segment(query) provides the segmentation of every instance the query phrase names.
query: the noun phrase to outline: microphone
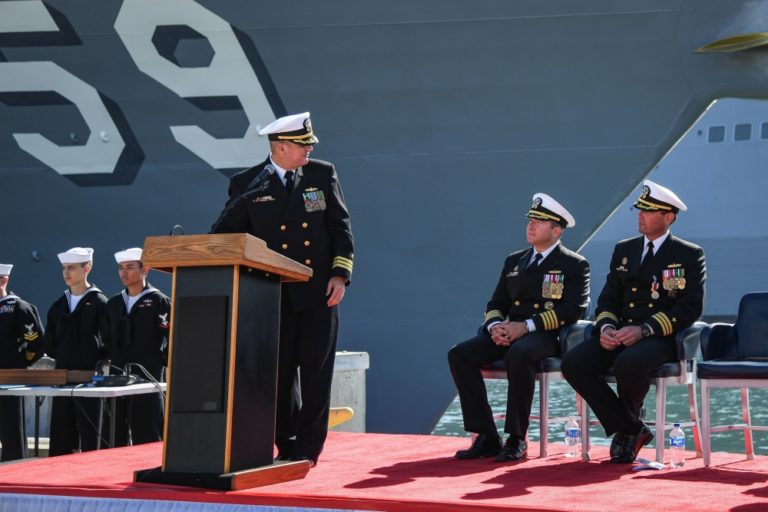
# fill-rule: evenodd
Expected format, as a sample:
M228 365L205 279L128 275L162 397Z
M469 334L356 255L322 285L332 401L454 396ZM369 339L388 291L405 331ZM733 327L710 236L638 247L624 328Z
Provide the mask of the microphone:
M180 224L175 224L170 230L168 234L168 236L175 236L175 231L178 229L180 233L178 234L184 235L184 231L183 226L179 225Z

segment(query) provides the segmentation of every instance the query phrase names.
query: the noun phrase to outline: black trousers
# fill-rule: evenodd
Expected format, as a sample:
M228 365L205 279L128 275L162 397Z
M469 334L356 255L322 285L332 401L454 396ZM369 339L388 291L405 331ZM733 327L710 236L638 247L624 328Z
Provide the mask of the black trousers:
M78 448L82 451L88 451L97 449L98 431L97 433L100 399L94 398L53 397L51 416L49 456L70 454Z
M673 337L651 337L640 340L628 347L620 347L614 350L606 350L600 346L597 334L567 352L561 366L562 373L571 386L585 399L600 421L608 437L616 432L636 434L642 426L639 413L652 381L650 375L663 364L676 359L676 345ZM614 367L617 385L616 393L602 377L610 366Z
M115 447L128 446L129 434L133 445L154 442L162 440L164 418L162 402L159 394L146 394L126 397L117 399L116 406L115 433Z
M539 361L545 358L559 355L557 331L537 332L525 335L506 348L495 345L488 334L482 334L454 346L448 353L449 364L459 396L466 431L478 433L496 433L496 428L481 371L482 367L503 358L506 367L508 384L505 432L519 438L524 438L528 429L530 412L534 395L536 366Z
M23 431L23 426L21 414L21 397L11 396L4 396L0 398L0 441L2 444L2 454L0 461L9 461L24 458L26 435Z
M281 455L305 456L317 462L327 436L330 401L338 327L338 308L323 307L297 312L287 310L284 301L281 313L279 351L276 424L276 445ZM297 368L299 377L297 383Z

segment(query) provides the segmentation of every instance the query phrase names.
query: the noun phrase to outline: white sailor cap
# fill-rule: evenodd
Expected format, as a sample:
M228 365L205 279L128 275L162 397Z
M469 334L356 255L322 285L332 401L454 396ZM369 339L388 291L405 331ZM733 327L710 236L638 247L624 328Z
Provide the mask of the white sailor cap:
M142 248L135 247L120 251L115 253L115 259L118 264L128 261L141 261L142 253Z
M645 180L642 189L640 196L634 205L635 208L647 211L653 211L672 212L676 214L680 211L686 211L687 207L683 201L673 192L667 188L660 185L649 180Z
M311 145L320 142L313 132L309 112L304 113L286 116L277 119L265 127L259 130L259 135L268 135L269 141L285 141L305 145Z
M58 254L58 258L62 264L83 263L90 262L92 259L94 250L92 248L74 247L64 252Z
M10 275L13 265L11 264L0 264L0 277Z
M564 228L575 226L575 220L571 214L558 202L549 195L542 193L536 193L533 197L533 203L525 217L541 220L545 220L554 221Z

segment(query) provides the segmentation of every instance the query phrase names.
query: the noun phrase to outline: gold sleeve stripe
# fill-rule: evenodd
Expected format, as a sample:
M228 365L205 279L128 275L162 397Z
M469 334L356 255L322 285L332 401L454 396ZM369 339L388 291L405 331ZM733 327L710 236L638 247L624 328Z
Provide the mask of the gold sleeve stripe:
M38 333L34 332L32 333L28 333L23 336L26 341L32 341L37 340L39 336Z
M499 318L503 320L504 316L501 311L497 310L492 310L485 313L484 323L494 318Z
M35 353L30 352L26 352L25 355L25 357L27 361L31 361L34 359L35 355Z
M607 311L604 311L598 315L596 319L598 322L604 319L608 319L612 320L617 323L618 323L618 317L612 313Z
M547 311L541 314L541 316L545 330L554 330L558 328L558 321L556 313L553 311Z
M668 336L672 334L673 330L672 324L668 316L664 313L657 313L651 316L660 324L664 336Z
M353 265L353 260L351 259L340 256L338 256L333 259L332 267L340 267L348 270L352 273Z

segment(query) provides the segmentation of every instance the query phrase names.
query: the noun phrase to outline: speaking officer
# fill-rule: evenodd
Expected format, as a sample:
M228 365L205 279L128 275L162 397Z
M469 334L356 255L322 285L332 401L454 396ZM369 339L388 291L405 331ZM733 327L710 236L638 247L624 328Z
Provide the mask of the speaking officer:
M48 312L45 333L45 346L47 354L56 359L55 368L71 370L95 370L98 362L103 359L103 347L100 333L107 297L95 286L90 284L87 279L93 264L93 248L75 247L58 254L62 266L63 278L68 288L62 296L53 303ZM51 456L68 454L78 449L85 451L97 448L99 401L94 398L55 397L52 404L49 452Z
M675 332L694 323L702 314L705 291L705 257L702 248L670 235L669 228L680 212L688 208L672 191L647 179L636 205L641 236L621 241L615 246L606 283L598 299L594 335L566 355L562 365L562 372L573 388L585 398L599 419L608 435L614 434L610 450L612 463L632 463L639 450L653 439L653 434L640 418L640 410L651 383L650 374L661 365L676 359ZM613 391L601 376L612 365L615 372L618 394Z
M269 137L271 155L261 164L232 177L230 185L232 196L212 229L213 233L247 232L265 241L269 248L312 268L313 276L308 282L283 284L282 292L277 398L276 441L279 459L308 460L316 464L326 438L338 323L337 305L341 302L353 268L353 239L348 211L334 166L327 162L308 159L318 140L312 129L309 112L278 119L258 132ZM300 378L300 397L293 389L298 367Z
M39 358L42 354L42 324L36 307L8 291L9 278L13 265L9 264L0 264L0 369L25 368ZM1 396L0 401L0 440L2 446L1 462L24 458L26 440L21 413L21 397L13 396Z
M145 379L160 381L164 364L167 359L167 344L170 316L170 299L160 291L146 282L148 271L142 264L142 248L131 248L115 253L120 280L126 289L109 299L106 308L105 323L102 328L103 341L112 364ZM129 430L133 445L162 440L163 422L163 402L158 392L119 399L116 414L115 446L127 446Z
M578 321L587 307L589 295L589 265L586 259L564 247L559 240L564 229L575 225L574 219L562 205L546 194L538 193L533 196L533 204L526 215L529 219L526 231L527 240L531 247L510 254L505 261L496 289L487 305L482 333L453 347L448 354L449 365L458 391L466 430L478 434L470 448L456 452L456 458L465 459L494 456L498 462L514 461L527 457L527 444L525 440L534 392L536 365L539 360L559 354L558 333L561 326ZM481 373L481 367L500 359L504 360L508 381L507 406L504 430L509 436L503 447L498 435Z

